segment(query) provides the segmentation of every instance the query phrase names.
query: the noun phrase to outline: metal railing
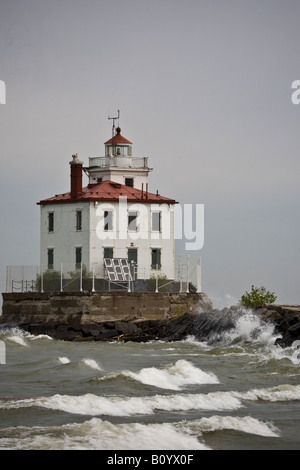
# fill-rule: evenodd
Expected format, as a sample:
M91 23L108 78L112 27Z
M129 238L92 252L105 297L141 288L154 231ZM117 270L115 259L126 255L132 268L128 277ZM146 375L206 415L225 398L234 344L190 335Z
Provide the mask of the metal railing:
M141 271L136 263L131 263L132 281L121 282L109 280L103 268L103 264L94 264L91 271L87 271L83 265L78 269L72 270L70 266L64 266L62 263L59 270L48 269L38 266L7 266L6 277L6 292L77 292L88 291L92 292L99 291L126 290L129 292L136 292L140 291L149 292L201 292L201 271L200 260L191 261L188 255L177 255L175 266L175 279L169 279L158 269L148 278L138 278L137 273Z
M89 157L89 167L96 167L105 168L109 167L126 168L148 168L148 157L142 157L120 156L107 156L103 157Z

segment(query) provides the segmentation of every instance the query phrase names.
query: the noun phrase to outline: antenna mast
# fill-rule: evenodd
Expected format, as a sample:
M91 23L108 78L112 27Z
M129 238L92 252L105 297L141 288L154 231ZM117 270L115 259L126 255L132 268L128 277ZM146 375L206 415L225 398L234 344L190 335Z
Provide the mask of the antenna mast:
M120 115L120 111L118 109L118 116L116 117L108 117L109 120L113 120L112 133L112 144L113 154L115 157L116 153L115 149L116 147L116 142L114 142L114 138L116 134L115 120L119 119Z

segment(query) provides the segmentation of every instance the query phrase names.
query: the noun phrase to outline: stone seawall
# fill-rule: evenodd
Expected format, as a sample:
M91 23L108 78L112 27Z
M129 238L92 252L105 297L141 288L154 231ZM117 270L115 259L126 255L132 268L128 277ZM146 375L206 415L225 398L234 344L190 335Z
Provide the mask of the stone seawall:
M3 293L2 315L0 317L0 326L18 326L34 334L48 334L56 339L77 340L102 340L117 337L123 334L133 333L162 321L176 318L188 312L198 312L211 310L213 305L205 293L188 293L104 292L87 292L29 293Z

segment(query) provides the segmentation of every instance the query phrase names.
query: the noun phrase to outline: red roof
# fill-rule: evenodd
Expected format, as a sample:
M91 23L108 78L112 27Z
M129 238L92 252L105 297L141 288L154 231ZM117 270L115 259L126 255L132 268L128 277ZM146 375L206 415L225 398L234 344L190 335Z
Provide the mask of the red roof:
M86 187L82 188L82 193L77 198L71 197L71 192L69 192L39 201L37 204L42 205L66 203L98 201L96 202L118 202L120 196L126 196L128 202L153 203L158 203L176 204L175 200L170 198L164 197L158 194L154 194L124 185L112 181L106 180L102 182L94 184L90 184Z
M116 130L117 134L116 135L104 143L107 144L112 144L110 143L117 144L132 144L132 142L131 142L122 136L120 132L121 132L120 126L119 128L118 126Z

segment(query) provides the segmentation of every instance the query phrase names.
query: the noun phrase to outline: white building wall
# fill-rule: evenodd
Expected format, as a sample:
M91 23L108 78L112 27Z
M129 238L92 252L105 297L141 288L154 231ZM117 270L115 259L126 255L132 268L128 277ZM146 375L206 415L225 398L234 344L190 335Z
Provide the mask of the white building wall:
M135 170L135 171L127 169L113 169L115 170L109 169L94 169L89 171L89 184L96 184L98 179L98 178L102 178L102 181L109 180L120 184L125 185L126 178L133 178L133 186L134 188L142 190L142 187L146 192L146 185L148 182L148 174L149 170L144 171L142 170L139 171Z
M48 268L48 248L54 248L54 270L60 271L62 263L64 275L76 269L76 247L82 247L82 262L88 269L89 265L89 226L90 224L89 203L73 203L71 204L53 204L41 206L41 256L40 254L41 265L44 270ZM53 232L49 232L48 227L48 213L54 212L54 228ZM80 209L82 213L82 230L76 230L76 214Z
M137 278L142 279L148 279L153 275L157 275L157 270L151 268L151 263L152 249L161 249L161 267L158 274L166 275L169 279L174 279L175 275L175 268L174 264L175 256L174 225L174 209L173 205L163 204L143 204L139 203L131 204L124 201L123 206L116 202L112 203L91 203L90 222L91 226L90 241L91 264L94 263L98 266L99 273L104 269L99 267L99 263L103 264L103 255L104 247L113 248L113 253L115 258L128 258L128 249L132 248L136 248L138 252L138 267ZM152 211L161 212L162 216L162 227L160 232L156 232L152 230ZM137 231L128 231L127 223L128 212L138 212L137 227ZM104 211L113 211L113 230L109 231L104 231Z
M131 204L123 200L123 202L103 203L92 202L65 204L54 204L41 206L41 264L44 270L48 267L48 248L54 248L54 270L60 271L62 264L64 275L75 270L75 253L76 247L82 247L82 262L88 271L92 271L94 265L95 275L104 276L103 261L104 247L113 248L114 258L128 258L128 248L138 248L138 266L137 279L147 279L156 274L166 275L170 280L175 278L174 206L166 204L143 204L139 203ZM161 267L158 271L151 268L151 249L161 249ZM104 211L113 211L113 231L104 231ZM128 211L138 213L137 226L137 231L128 231ZM161 212L161 231L157 232L152 230L152 212ZM54 212L54 232L48 232L48 212ZM78 210L82 210L82 231L76 230L76 214Z

